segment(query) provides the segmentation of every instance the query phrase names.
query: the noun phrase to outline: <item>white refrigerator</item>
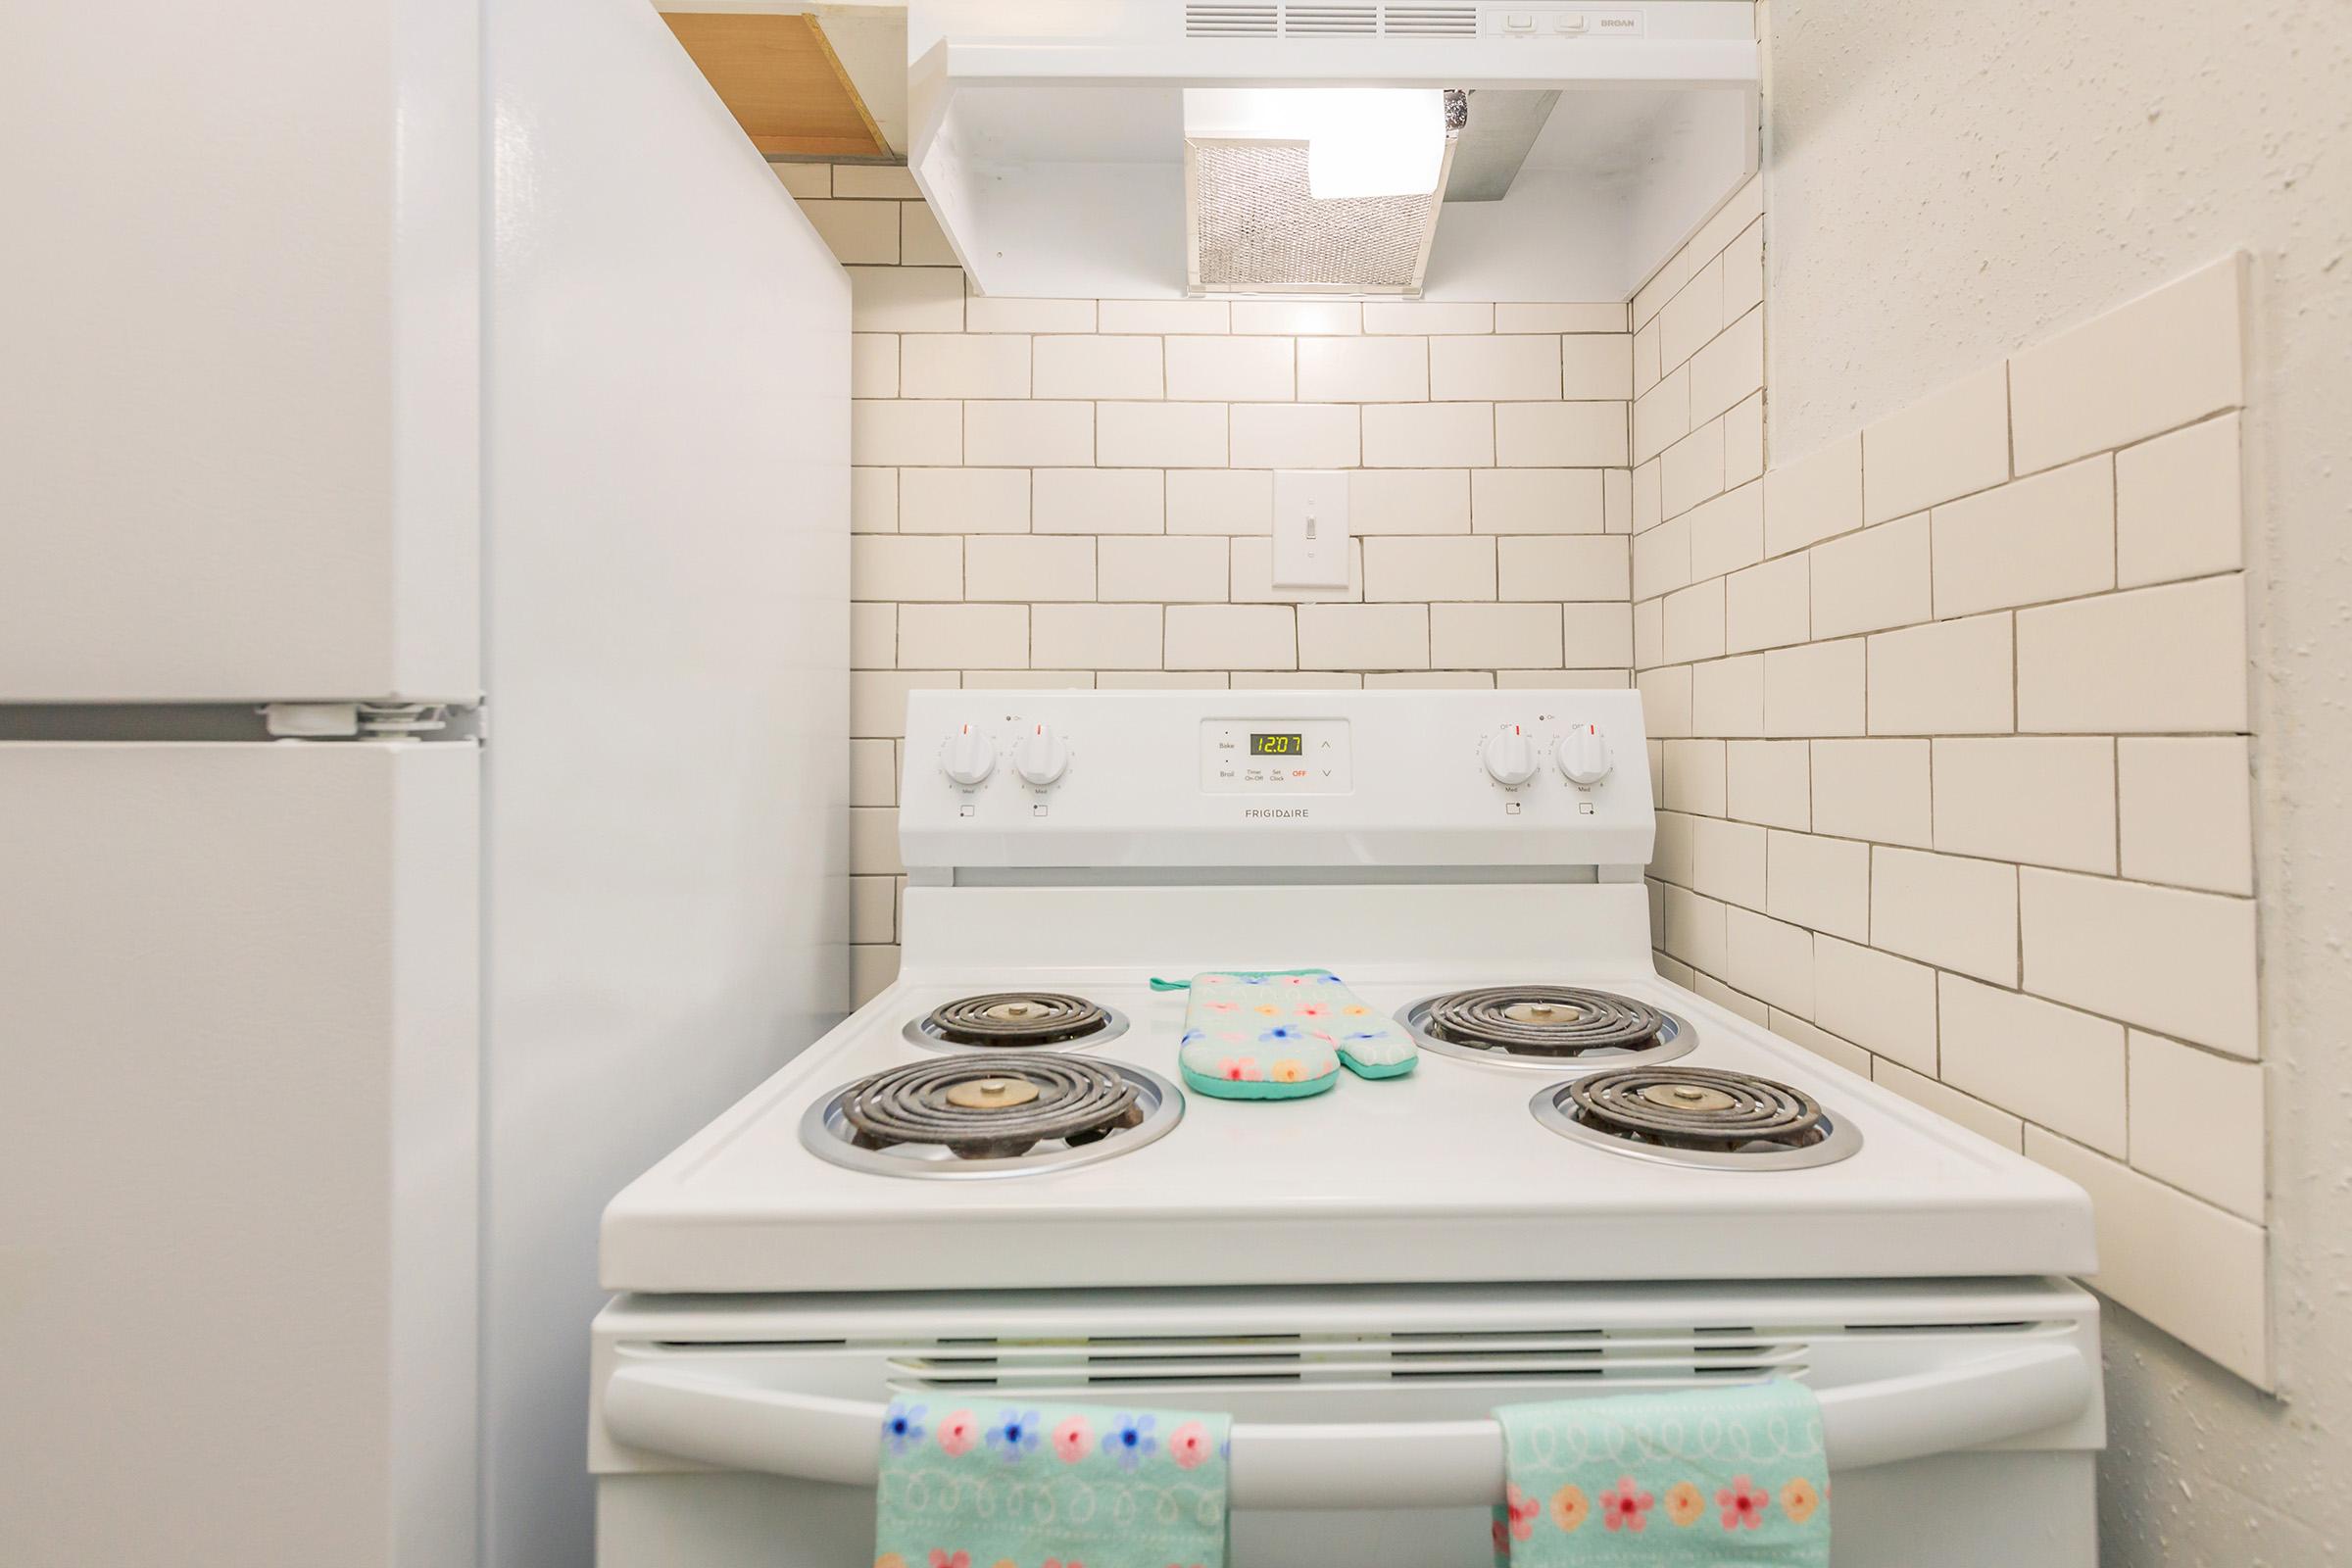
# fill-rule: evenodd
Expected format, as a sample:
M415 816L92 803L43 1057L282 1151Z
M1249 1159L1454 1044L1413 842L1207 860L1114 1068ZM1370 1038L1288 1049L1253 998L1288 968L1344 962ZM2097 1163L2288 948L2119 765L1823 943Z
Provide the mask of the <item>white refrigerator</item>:
M645 0L92 0L14 9L0 38L0 1559L8 1563L333 1568L583 1564L589 1557L585 1377L598 1213L611 1195L840 1015L846 997L848 289L845 277Z

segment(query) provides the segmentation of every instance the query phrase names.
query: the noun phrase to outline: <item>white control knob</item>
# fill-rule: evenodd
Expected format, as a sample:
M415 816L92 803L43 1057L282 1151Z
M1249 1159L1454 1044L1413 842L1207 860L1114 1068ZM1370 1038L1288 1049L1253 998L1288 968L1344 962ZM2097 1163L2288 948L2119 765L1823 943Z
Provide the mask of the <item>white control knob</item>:
M1515 724L1506 727L1489 739L1484 747L1483 761L1491 777L1506 787L1516 787L1526 783L1535 776L1539 766L1533 747L1520 726Z
M1062 777L1068 765L1068 749L1054 732L1050 723L1039 722L1020 742L1015 757L1015 769L1023 780L1032 786L1042 788L1053 785Z
M942 754L941 764L944 772L956 784L967 788L979 785L991 775L996 760L993 747L988 737L966 723L951 738Z
M1573 728L1560 737L1555 750L1556 761L1561 772L1571 783L1581 786L1597 784L1609 774L1613 766L1607 738L1595 724L1587 723Z

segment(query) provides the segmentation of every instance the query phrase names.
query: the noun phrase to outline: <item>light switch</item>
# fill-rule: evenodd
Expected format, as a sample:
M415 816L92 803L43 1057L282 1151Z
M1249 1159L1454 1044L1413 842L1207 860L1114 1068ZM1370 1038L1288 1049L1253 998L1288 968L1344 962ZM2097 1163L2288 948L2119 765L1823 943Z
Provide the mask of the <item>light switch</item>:
M1346 589L1348 584L1348 478L1345 470L1287 470L1274 473L1272 586L1277 589Z

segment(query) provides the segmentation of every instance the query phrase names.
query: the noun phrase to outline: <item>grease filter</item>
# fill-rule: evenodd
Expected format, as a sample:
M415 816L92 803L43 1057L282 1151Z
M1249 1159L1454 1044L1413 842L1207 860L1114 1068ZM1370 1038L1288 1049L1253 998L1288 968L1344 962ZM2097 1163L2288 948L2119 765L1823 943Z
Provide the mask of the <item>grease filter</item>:
M1278 95L1244 92L1188 93L1185 170L1189 287L1196 292L1416 294L1420 291L1458 132L1466 118L1464 94L1447 92L1444 147L1433 190L1416 194L1318 199L1310 191L1308 139L1295 133L1297 117L1268 112L1253 101ZM1250 129L1290 132L1247 134Z

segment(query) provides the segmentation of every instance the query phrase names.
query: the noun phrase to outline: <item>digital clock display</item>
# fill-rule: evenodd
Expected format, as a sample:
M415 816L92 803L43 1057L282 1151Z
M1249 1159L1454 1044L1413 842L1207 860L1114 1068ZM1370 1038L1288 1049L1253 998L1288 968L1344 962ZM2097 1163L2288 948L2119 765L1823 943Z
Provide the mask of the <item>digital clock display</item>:
M1254 756L1279 756L1292 757L1303 755L1302 735L1298 733L1252 733L1250 737L1250 753Z

